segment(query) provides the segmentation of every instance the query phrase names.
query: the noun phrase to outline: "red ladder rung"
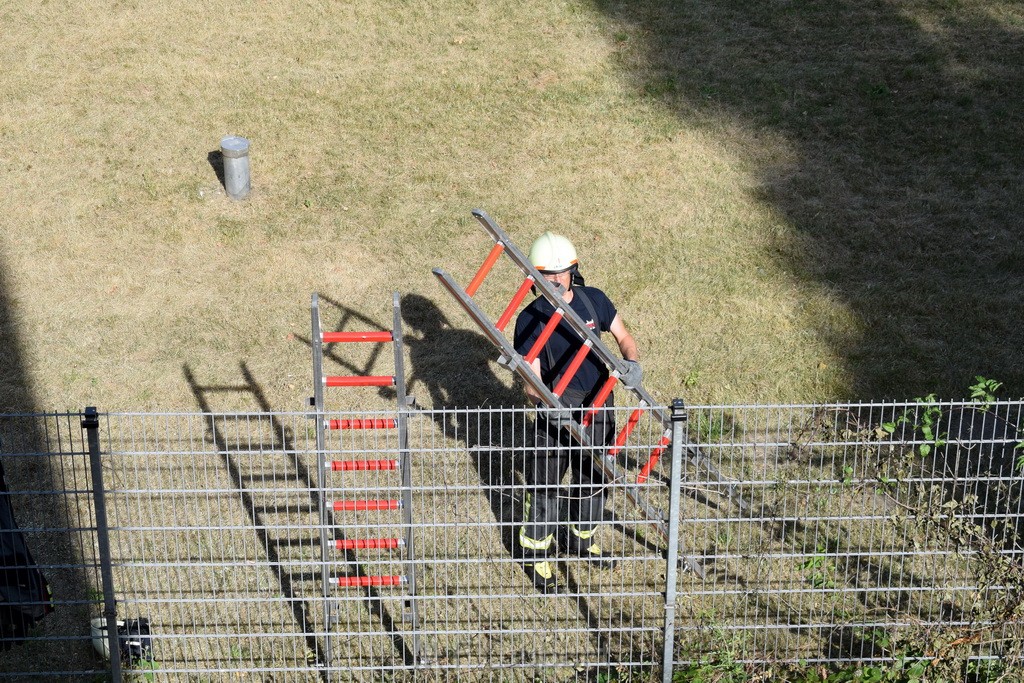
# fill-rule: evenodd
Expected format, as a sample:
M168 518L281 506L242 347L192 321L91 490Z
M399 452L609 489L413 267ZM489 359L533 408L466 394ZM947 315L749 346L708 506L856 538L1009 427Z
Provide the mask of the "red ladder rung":
M373 538L369 539L339 539L335 541L335 545L338 550L386 549L396 549L404 545L404 540L396 538Z
M335 501L332 508L336 511L367 511L390 510L396 510L401 508L401 500L351 500L349 501Z
M600 408L604 405L612 391L617 379L615 376L609 376L595 398L591 408L583 418L583 426L589 426Z
M399 464L399 460L355 460L353 461L330 461L330 469L333 471L365 471L394 470L398 469Z
M324 379L326 387L346 387L369 386L391 386L395 385L395 376L327 376Z
M384 576L359 576L337 577L333 580L341 587L360 587L383 586L396 586L404 584L406 580L404 576L396 575Z
M553 390L554 395L560 397L568 386L571 380L576 374L592 347L591 341L587 340L582 347L578 350L570 364L565 371L562 378Z
M368 332L323 332L321 335L323 343L354 342L393 342L393 333L389 331L370 331Z
M332 430L349 430L372 429L392 429L396 427L397 421L389 418L387 419L331 419L328 423L328 428Z
M662 437L659 443L652 451L648 461L637 475L637 484L642 484L646 482L650 474L658 462L666 447L671 443L671 436L667 434Z
M532 276L528 276L520 286L512 300L505 310L499 318L496 324L498 330L503 332L518 308L536 281Z
M524 359L528 364L533 362L539 355L540 351L547 342L560 322L563 316L561 309L556 309Z
M486 259L466 290L467 296L473 296L506 247L499 241L492 248Z
M637 407L631 414L626 424L617 437L614 446L607 452L611 456L615 456L619 453L638 423L642 414L643 410Z

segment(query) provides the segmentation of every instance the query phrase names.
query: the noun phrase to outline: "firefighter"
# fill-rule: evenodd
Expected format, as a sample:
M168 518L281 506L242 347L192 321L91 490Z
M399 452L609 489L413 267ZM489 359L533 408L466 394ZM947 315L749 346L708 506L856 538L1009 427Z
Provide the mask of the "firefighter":
M583 406L589 406L609 375L606 366L589 354L571 379L561 398L563 407L538 413L536 450L527 459L525 474L528 489L524 497L523 524L519 532L516 550L536 588L545 593L560 591L553 560L558 549L565 555L585 558L594 566L610 570L616 561L603 552L597 540L598 523L603 516L605 477L593 459L603 456L602 448L614 441L615 427L612 411L599 411L586 431L597 452L585 452L562 427L569 418L582 424ZM529 259L536 269L559 291L565 303L596 333L611 332L629 369L620 380L628 386L638 386L642 376L636 342L604 291L585 285L578 266L576 249L566 237L548 231L531 245ZM549 389L554 387L584 341L563 321L556 329L530 367ZM527 355L555 309L544 297L538 297L517 316L513 343L519 355ZM570 494L560 501L559 485L568 468L573 472ZM543 406L540 396L526 384L527 397L538 406ZM611 408L614 403L610 395L605 405Z

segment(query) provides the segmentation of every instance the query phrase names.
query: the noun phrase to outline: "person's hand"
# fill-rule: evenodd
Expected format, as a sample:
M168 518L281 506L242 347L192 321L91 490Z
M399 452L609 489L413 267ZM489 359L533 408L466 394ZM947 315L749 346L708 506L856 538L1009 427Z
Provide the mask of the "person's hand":
M572 410L563 406L549 408L538 403L537 408L539 416L545 420L548 424L557 428L566 427L570 425L574 419Z
M633 388L639 387L643 374L642 368L638 360L625 360L626 370L621 376L620 379L624 385Z

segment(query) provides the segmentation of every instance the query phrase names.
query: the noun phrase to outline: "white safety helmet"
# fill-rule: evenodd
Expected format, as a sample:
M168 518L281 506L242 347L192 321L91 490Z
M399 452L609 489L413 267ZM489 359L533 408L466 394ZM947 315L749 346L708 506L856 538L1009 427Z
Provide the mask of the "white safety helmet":
M563 236L547 231L535 240L531 246L529 256L532 265L539 271L543 273L561 273L578 265L577 252L571 241Z

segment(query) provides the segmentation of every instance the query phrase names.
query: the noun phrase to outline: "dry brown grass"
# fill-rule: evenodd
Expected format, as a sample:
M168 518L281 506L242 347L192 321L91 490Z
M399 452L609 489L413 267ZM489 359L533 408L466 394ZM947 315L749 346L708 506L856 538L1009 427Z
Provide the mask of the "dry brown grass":
M6 189L1 198L4 274L22 356L29 392L4 387L3 404L60 407L96 404L106 409L194 408L181 368L186 364L207 384L236 384L238 361L248 363L275 409L298 409L309 392L308 348L289 335L307 335L309 293L318 289L386 326L392 289L432 297L456 327L470 327L429 275L436 265L467 279L486 252L486 239L469 220L469 208L484 206L525 245L541 227L563 231L579 241L589 278L609 290L641 339L653 391L666 398L680 391L680 378L699 371L706 398L797 398L776 379L822 362L838 366L834 351L798 338L766 339L764 329L788 324L796 282L756 266L758 245L745 238L745 254L726 247L769 213L756 202L730 199L749 180L714 137L686 130L658 107L636 106L607 61L614 45L589 15L565 6L504 9L419 4L388 9L251 6L239 13L234 5L11 9L5 62L13 66L3 79ZM251 138L254 192L249 202L227 200L206 157L228 131ZM787 367L758 372L765 355L793 358ZM245 395L220 407L255 408ZM484 298L496 306L507 294L489 288ZM735 280L726 293L720 279Z
M950 282L943 268L925 280L890 277L895 263L879 255L879 282L865 283L855 263L871 263L870 255L850 256L820 234L848 228L854 242L870 237L861 229L899 204L903 225L929 221L935 214L849 186L855 163L828 154L858 154L890 184L903 166L884 158L889 137L880 132L860 149L835 142L861 117L860 103L834 102L813 147L799 131L793 92L753 107L750 98L771 92L740 51L759 37L739 8L697 44L716 11L694 4L691 25L658 1L625 6L573 2L506 7L464 2L418 2L382 6L306 3L126 3L11 5L3 11L0 141L5 187L0 196L0 255L9 323L1 334L16 351L5 361L0 406L20 408L195 409L183 367L207 385L238 383L238 363L246 362L273 409L301 409L309 390L308 296L318 290L387 327L391 290L431 298L457 329L472 326L429 275L439 265L466 282L486 252L488 242L468 216L472 207L486 208L525 247L540 229L560 230L578 242L589 281L608 290L639 338L652 394L698 401L799 401L917 389L925 377L941 392L982 371L1016 386L1019 333L999 320L1019 312L1019 302L993 293L1020 280L1011 251L1007 274L959 283L953 300L938 306L931 290ZM227 132L251 139L254 195L243 204L227 200L206 157ZM873 9L898 34L910 19L959 50L965 38L954 30L960 4L945 11L907 3L898 13ZM1005 95L969 80L1013 84L1013 74L981 61L954 69L985 114L994 113ZM985 7L991 23L1012 33L1022 20L1012 4L976 2L966 16L978 27ZM958 199L965 216L1020 197L1008 190ZM782 3L767 9L801 36L814 12ZM1019 166L995 161L974 168L994 172L994 184L1019 181ZM824 44L788 63L794 75L820 66ZM953 314L968 308L967 331L927 318L930 310ZM261 408L245 392L221 398L220 408ZM498 311L510 293L489 285L480 297ZM929 110L922 89L895 116ZM1009 236L1000 213L981 221L1002 240ZM896 359L918 368L906 381L890 379ZM954 168L944 156L923 172L932 180ZM337 407L374 407L372 398L339 397ZM878 42L875 66L901 53ZM949 189L912 179L907 192ZM978 289L991 286L990 307L979 307ZM877 35L859 24L849 30L876 41ZM934 244L921 252L924 265L936 257ZM850 265L828 268L832 252ZM786 73L768 72L786 90ZM960 230L955 219L935 235ZM736 95L747 79L751 95Z

